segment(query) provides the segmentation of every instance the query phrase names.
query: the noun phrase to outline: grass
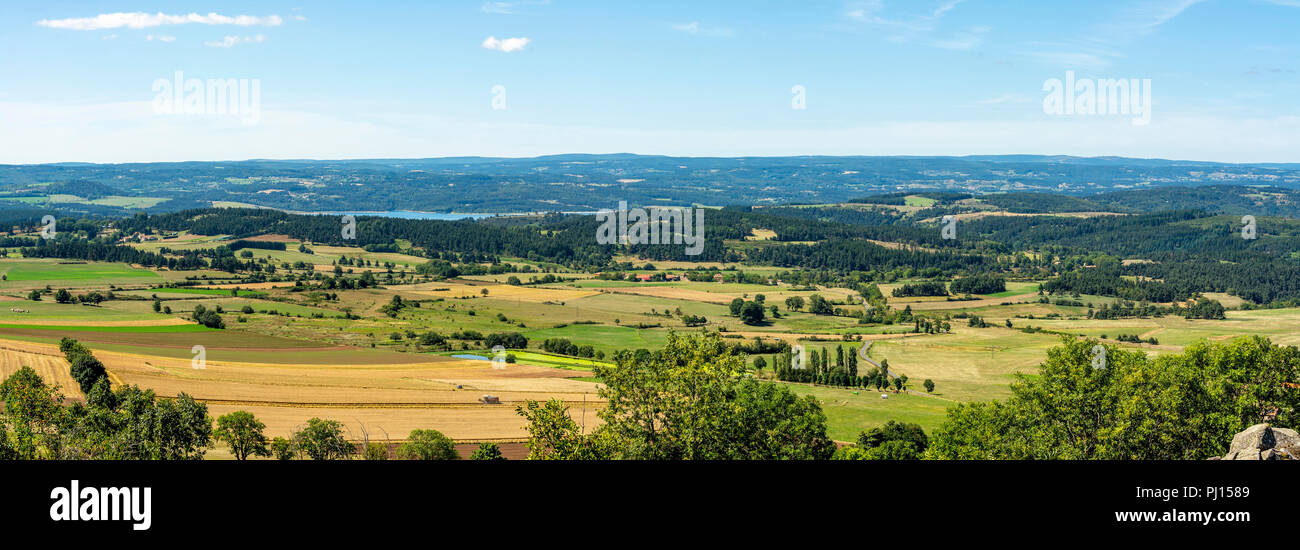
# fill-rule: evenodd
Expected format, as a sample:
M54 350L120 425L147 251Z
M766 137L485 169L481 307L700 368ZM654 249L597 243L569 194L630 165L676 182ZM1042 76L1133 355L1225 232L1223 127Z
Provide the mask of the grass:
M213 289L186 287L166 287L162 288L150 289L146 292L159 293L186 294L201 295L224 296L234 296L231 290L223 289ZM239 290L237 295L240 297L251 298L265 297L267 293L253 290Z
M5 280L0 282L0 288L34 288L49 285L55 288L62 286L106 286L110 284L136 284L163 280L155 273L145 269L134 268L126 264L120 263L89 262L85 263L63 263L53 260L6 260L0 260L0 270L5 276Z
M950 401L929 397L889 393L887 399L882 399L874 389L854 389L811 386L803 384L786 383L787 387L799 395L810 395L817 399L826 415L829 435L833 439L839 441L855 441L860 432L882 425L891 420L919 424L929 435L943 423Z
M182 325L152 325L130 326L54 326L38 324L0 324L0 329L9 330L36 330L111 333L135 333L139 334L148 333L152 334L161 333L182 333L211 332L221 330L206 327L198 324Z

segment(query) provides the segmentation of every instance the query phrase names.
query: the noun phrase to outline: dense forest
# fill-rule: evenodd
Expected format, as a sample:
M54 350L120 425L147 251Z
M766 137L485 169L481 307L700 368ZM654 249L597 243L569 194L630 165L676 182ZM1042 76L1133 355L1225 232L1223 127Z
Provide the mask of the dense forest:
M878 204L900 204L899 193L922 193L947 205L967 195L1009 194L994 201L1012 211L1113 211L1134 212L1183 207L1202 208L1220 205L1227 214L1247 209L1259 216L1285 213L1254 210L1249 195L1233 201L1198 200L1181 194L1177 189L1233 182L1249 185L1271 185L1293 190L1300 186L1300 165L1245 165L1138 159L1040 156L924 157L672 157L619 154L615 155L562 155L520 159L476 158L196 162L105 165L74 163L37 165L0 165L0 202L64 193L90 200L108 196L155 197L166 201L146 208L152 212L190 209L224 201L299 211L334 211L541 212L588 211L615 207L619 199L635 205L763 205L836 203L866 197ZM113 204L63 204L59 206L90 214L119 215L130 213ZM1024 196L1023 191L1080 197L1115 192L1114 196L1088 197L1104 209L1074 200ZM1171 188L1170 195L1144 195L1149 190ZM1295 212L1294 204L1280 208Z

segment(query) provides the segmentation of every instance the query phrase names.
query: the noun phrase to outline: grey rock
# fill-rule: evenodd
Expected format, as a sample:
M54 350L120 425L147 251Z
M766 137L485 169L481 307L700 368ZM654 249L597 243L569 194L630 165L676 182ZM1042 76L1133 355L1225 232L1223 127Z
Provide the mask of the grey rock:
M1221 457L1214 458L1225 460L1300 460L1300 434L1295 430L1283 428L1274 428L1266 424L1257 424L1235 435L1227 454Z

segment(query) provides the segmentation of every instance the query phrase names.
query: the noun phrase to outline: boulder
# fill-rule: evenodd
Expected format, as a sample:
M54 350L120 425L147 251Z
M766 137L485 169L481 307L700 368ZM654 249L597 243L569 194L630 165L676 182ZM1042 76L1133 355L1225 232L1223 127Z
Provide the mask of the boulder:
M1296 430L1272 427L1267 424L1257 424L1235 435L1228 453L1222 457L1214 457L1226 460L1300 460L1300 434Z

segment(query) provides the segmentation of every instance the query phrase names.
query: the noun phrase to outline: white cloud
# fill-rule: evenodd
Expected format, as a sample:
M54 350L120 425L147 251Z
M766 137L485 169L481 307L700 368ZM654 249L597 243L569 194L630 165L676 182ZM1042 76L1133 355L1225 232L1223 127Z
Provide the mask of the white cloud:
M203 43L207 46L212 47L229 48L240 44L249 43L259 43L264 42L265 38L262 34L252 36L241 36L227 35L220 41L211 41Z
M213 12L206 15L191 13L187 15L172 15L161 13L150 14L142 12L120 12L98 15L93 17L60 19L52 20L46 19L38 21L37 25L50 28L72 30L93 30L123 28L138 29L156 27L164 25L192 24L251 26L279 26L283 20L277 14L263 17L246 15L226 16Z
M115 39L119 36L115 34L111 34L100 37L103 40L113 40Z
M675 30L693 35L702 36L725 37L730 37L734 36L734 30L724 27L708 27L702 26L697 20L692 22L675 24L671 27Z
M174 42L177 38L175 36L165 35L157 35L149 34L144 38L148 41L158 41L166 43Z
M522 50L532 41L528 38L524 37L498 39L494 36L490 36L482 42L481 47L488 49L507 53Z

